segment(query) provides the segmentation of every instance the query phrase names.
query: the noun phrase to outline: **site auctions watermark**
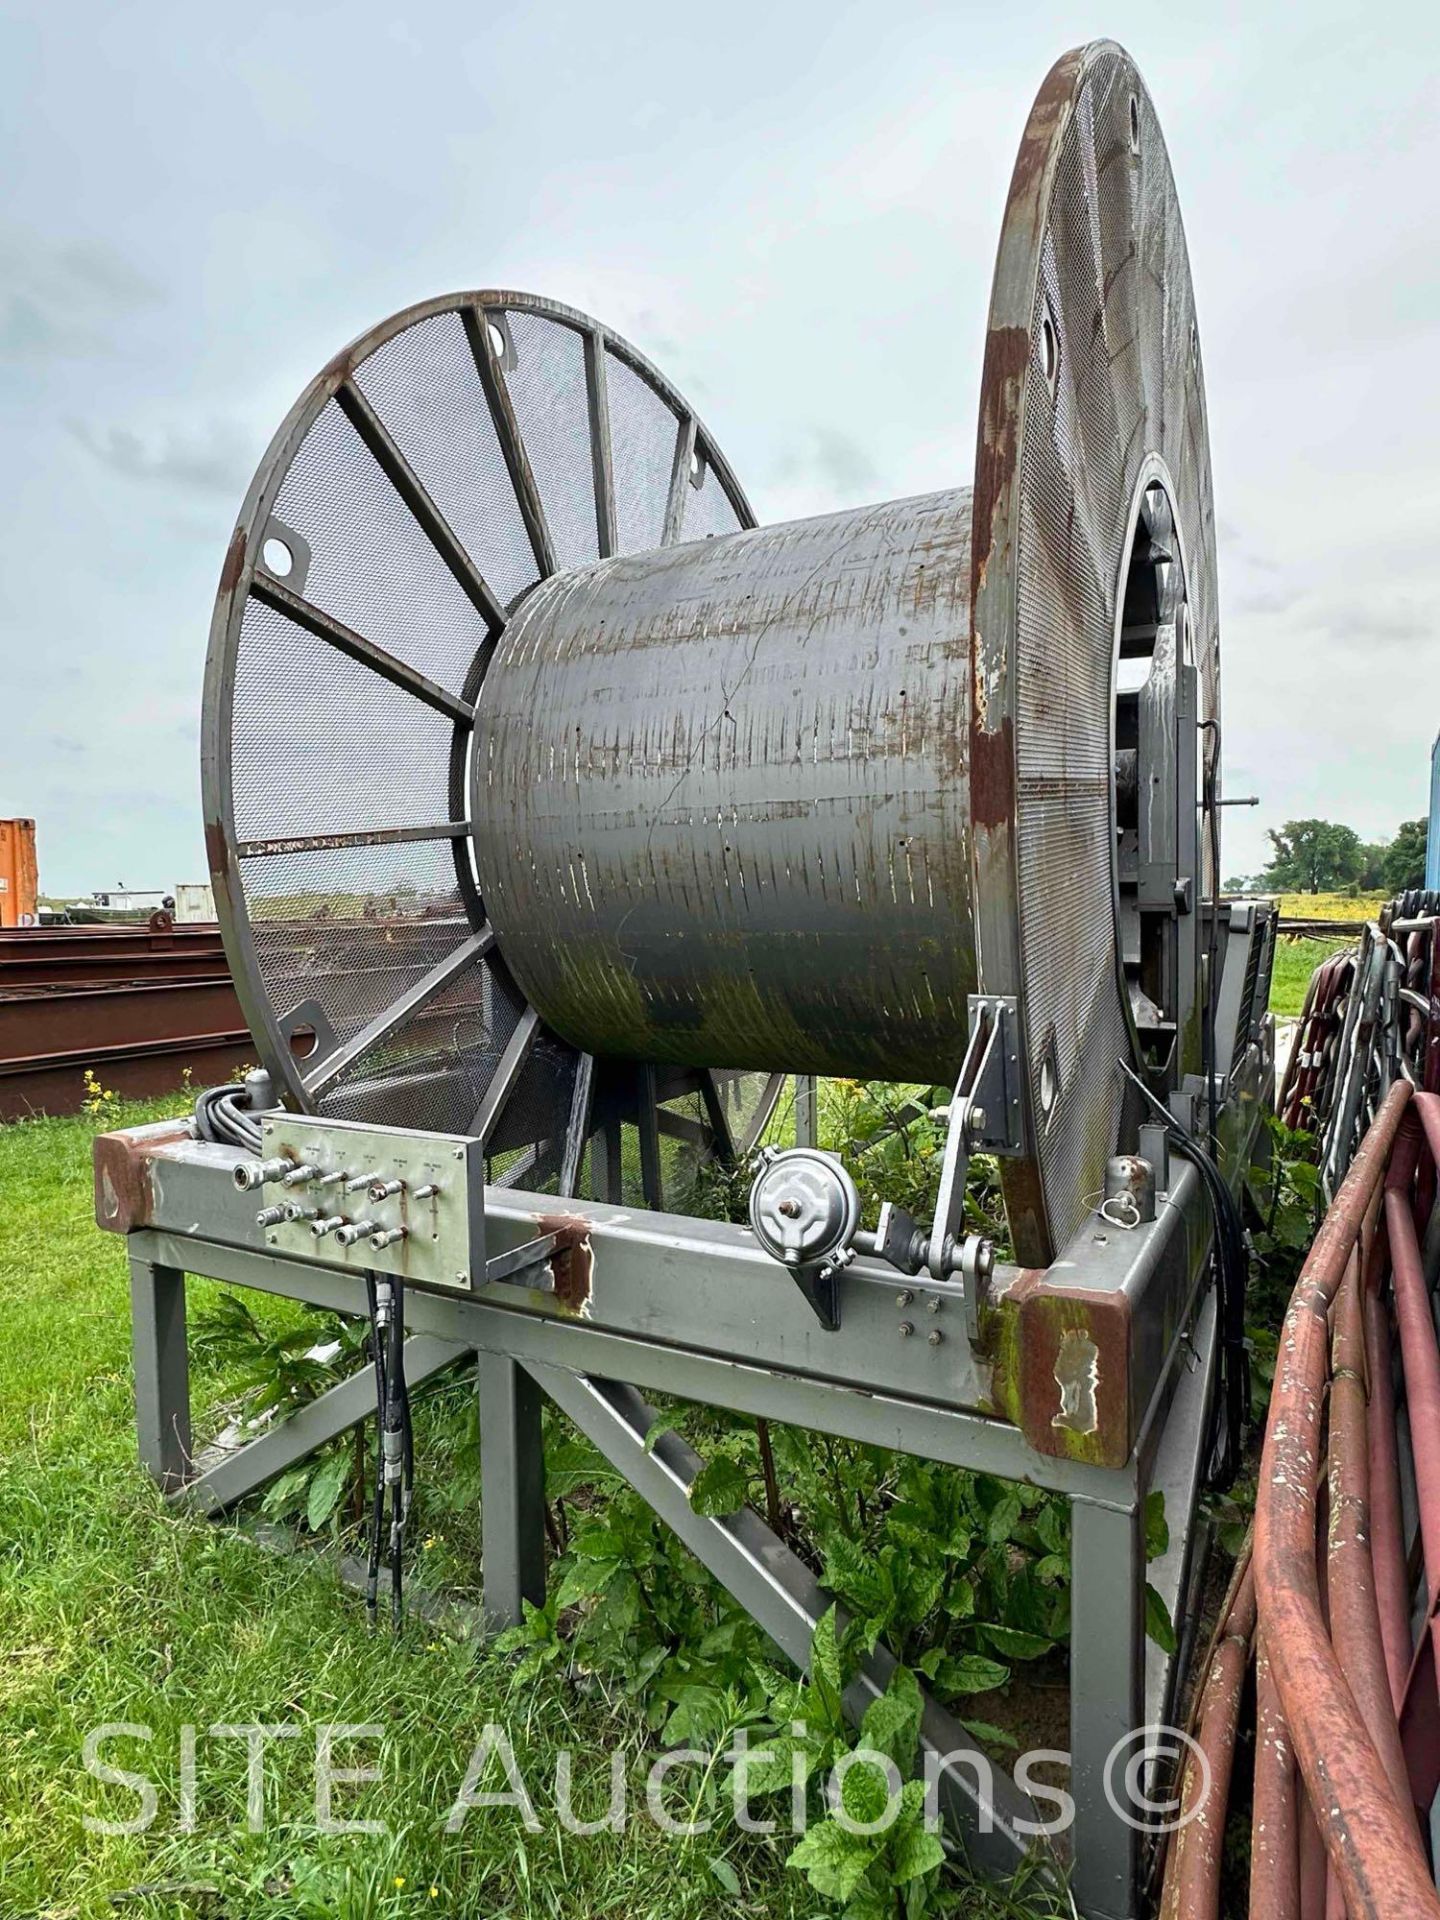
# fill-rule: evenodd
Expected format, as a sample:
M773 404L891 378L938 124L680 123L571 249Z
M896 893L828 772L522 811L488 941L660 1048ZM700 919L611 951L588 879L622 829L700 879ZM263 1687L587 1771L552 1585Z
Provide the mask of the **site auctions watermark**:
M85 1814L86 1830L110 1836L148 1832L161 1818L162 1787L167 1788L165 1824L180 1832L195 1832L206 1775L235 1767L243 1743L247 1831L262 1832L267 1815L267 1760L282 1742L291 1745L311 1781L315 1830L327 1834L386 1834L387 1823L365 1807L385 1790L385 1727L379 1723L239 1723L181 1727L169 1774L153 1729L138 1722L111 1722L90 1729L82 1744L83 1767L105 1788L135 1797L132 1809ZM573 1752L560 1750L540 1804L567 1833L581 1836L622 1831L633 1818L647 1817L663 1833L686 1838L710 1831L715 1817L701 1811L711 1782L727 1784L736 1822L745 1832L804 1834L810 1799L804 1723L790 1727L788 1792L752 1794L751 1773L761 1763L773 1774L778 1748L752 1743L742 1728L727 1749L671 1748L653 1757L640 1782L634 1750L586 1751L581 1764L588 1802L600 1787L609 1789L602 1813L585 1819L576 1814L577 1768ZM1112 1813L1137 1831L1174 1832L1194 1818L1209 1797L1209 1763L1199 1745L1181 1729L1156 1724L1134 1730L1114 1742L1099 1782ZM532 1833L547 1825L504 1726L487 1722L469 1755L457 1758L455 1797L438 1823L446 1833L460 1833L476 1810L504 1808ZM863 1745L840 1756L822 1782L830 1816L857 1836L884 1834L900 1814L903 1780L893 1758ZM958 1789L969 1800L978 1832L991 1833L997 1824L995 1770L981 1751L923 1752L925 1823L932 1832L941 1828L943 1803ZM1067 1831L1076 1817L1076 1798L1041 1774L1070 1765L1068 1752L1037 1748L1018 1757L1009 1778L1036 1817L1010 1812L1008 1825L1025 1837L1053 1837ZM868 1819L856 1818L844 1795L845 1778L855 1768L872 1768L886 1786L886 1806ZM1179 1784L1187 1754L1197 1767L1197 1789L1183 1806Z

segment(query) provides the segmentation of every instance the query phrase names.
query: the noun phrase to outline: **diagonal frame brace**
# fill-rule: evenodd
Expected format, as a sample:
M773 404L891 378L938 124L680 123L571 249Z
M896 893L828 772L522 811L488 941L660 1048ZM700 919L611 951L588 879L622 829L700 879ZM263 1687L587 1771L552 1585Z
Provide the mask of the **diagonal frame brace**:
M344 1432L376 1416L374 1376L367 1364L240 1448L207 1461L203 1455L197 1462L196 1475L174 1490L173 1500L205 1518L216 1516ZM413 1388L471 1352L461 1343L417 1334L406 1341L404 1351L407 1383Z
M524 1369L790 1658L802 1669L808 1664L815 1625L833 1602L804 1564L750 1508L720 1519L694 1513L688 1491L704 1463L676 1432L668 1429L647 1451L646 1438L657 1415L632 1386L571 1372L551 1363L527 1360ZM953 1831L964 1837L967 1855L983 1871L1011 1873L1026 1855L1037 1823L1034 1806L1003 1771L996 1770L954 1717L925 1694L920 1746L927 1763L936 1769L940 1807ZM871 1654L845 1694L846 1715L855 1723L885 1690L898 1663L884 1647Z

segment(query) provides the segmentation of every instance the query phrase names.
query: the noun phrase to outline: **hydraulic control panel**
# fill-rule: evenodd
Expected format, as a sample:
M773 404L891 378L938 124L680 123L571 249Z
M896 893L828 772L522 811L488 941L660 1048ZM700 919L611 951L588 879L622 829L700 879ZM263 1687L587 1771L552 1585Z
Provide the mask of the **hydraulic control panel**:
M468 1290L484 1275L484 1162L480 1142L468 1138L278 1113L263 1118L261 1158L236 1165L236 1185L258 1196L257 1223L264 1228L267 1245L277 1253L353 1270L393 1274L415 1285Z

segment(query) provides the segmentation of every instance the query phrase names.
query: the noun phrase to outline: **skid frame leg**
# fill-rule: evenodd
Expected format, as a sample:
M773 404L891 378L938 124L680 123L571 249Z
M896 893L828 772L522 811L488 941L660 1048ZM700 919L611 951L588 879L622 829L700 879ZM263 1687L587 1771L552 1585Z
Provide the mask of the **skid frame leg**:
M1144 1744L1145 1682L1144 1594L1145 1570L1143 1500L1117 1507L1075 1498L1072 1502L1071 1738L1071 1791L1075 1799L1072 1888L1078 1910L1090 1920L1134 1920L1139 1911L1143 1834L1119 1815L1108 1794L1126 1804L1125 1771Z
M138 1442L141 1462L163 1489L170 1492L184 1485L193 1470L184 1272L131 1254L130 1262L133 1358Z
M482 1352L478 1357L477 1380L479 1402L482 1508L482 1597L486 1630L498 1632L522 1622L524 1601L543 1606L546 1590L541 1395L535 1381L514 1361L499 1353Z

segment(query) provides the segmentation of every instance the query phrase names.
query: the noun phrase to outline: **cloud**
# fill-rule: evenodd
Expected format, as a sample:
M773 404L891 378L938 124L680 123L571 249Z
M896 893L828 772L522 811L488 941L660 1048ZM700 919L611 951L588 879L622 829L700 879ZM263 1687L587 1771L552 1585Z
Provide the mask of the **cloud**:
M1227 612L1234 615L1266 616L1282 614L1295 604L1299 596L1283 589L1258 587L1227 595L1222 588L1221 600L1222 618Z
M1380 588L1374 598L1364 599L1349 595L1334 598L1322 589L1305 592L1278 586L1257 585L1222 594L1222 615L1233 621L1248 618L1275 619L1291 629L1287 639L1310 646L1336 646L1347 653L1367 645L1403 647L1425 646L1440 640L1440 627L1430 609L1417 598Z
M0 304L0 359L28 363L51 358L81 357L109 351L113 345L113 326L117 313L134 314L159 304L161 291L113 248L86 242L58 246L34 235L0 234L0 280L10 289Z
M68 421L69 431L99 463L125 479L146 483L158 483L234 499L244 492L255 466L255 452L249 436L231 422L217 421L185 430L170 429L146 436L121 426L98 430L81 421Z
M877 481L877 470L864 446L855 438L841 429L826 425L813 425L804 431L798 442L794 443L778 463L775 472L777 482L790 485L800 482L817 483L850 504Z
M1367 601L1342 605L1322 614L1316 625L1331 639L1349 646L1369 642L1384 646L1433 642L1437 636L1437 625L1434 615L1409 598L1397 598L1387 605Z

